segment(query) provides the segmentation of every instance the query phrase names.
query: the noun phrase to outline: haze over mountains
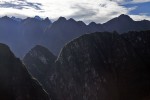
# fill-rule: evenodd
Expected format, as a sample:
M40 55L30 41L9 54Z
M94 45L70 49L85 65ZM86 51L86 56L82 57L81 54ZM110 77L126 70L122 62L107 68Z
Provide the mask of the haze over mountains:
M40 44L46 47L50 50L51 50L53 54L58 55L60 51L60 50L65 44L66 43L75 38L82 35L87 33L100 32L109 31L107 32L117 31L118 33L122 33L130 31L134 31L149 30L150 28L150 21L146 20L140 21L136 21L132 20L129 16L125 15L120 15L120 16L109 21L103 24L97 24L93 22L87 25L84 22L80 21L76 21L73 19L68 19L68 20L63 17L60 17L59 19L52 23L48 18L44 19L41 19L38 15L33 18L20 19L14 17L10 18L6 16L0 18L0 42L4 43L10 46L11 50L14 52L17 57L23 58L23 57L29 50L35 46L35 45Z

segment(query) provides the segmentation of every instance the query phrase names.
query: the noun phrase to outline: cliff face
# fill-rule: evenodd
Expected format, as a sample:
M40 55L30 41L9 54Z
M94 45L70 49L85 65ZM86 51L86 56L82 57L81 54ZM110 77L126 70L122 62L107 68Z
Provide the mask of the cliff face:
M58 94L60 97L59 99L63 98L69 100L76 100L74 99L81 100L139 100L143 99L143 97L147 96L150 90L150 80L149 69L137 54L134 49L132 45L129 44L116 33L110 34L112 33L93 33L95 34L86 35L74 40L64 47L56 63L56 73L51 76L56 74L56 78L51 81L56 87L60 86L59 89L56 89ZM58 93L61 89L62 93Z
M150 44L148 38L150 31L146 31L144 32L131 32L121 35L114 33L102 32L104 33L97 33L87 34L80 37L72 41L65 45L53 66L51 66L49 71L46 77L45 84L44 84L47 88L53 95L55 99L60 100L150 100L150 83L149 52Z
M38 80L33 79L26 69L25 67L18 58L15 58L15 57L7 46L3 44L0 44L0 99L3 100L50 100L48 94L43 90L41 86L37 81Z

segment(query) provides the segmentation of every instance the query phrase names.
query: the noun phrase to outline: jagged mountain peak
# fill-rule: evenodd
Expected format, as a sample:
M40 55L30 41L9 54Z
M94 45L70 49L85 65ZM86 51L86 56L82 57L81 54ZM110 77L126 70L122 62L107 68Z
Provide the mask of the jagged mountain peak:
M94 22L92 22L87 25L89 26L94 26L98 25Z
M115 18L114 17L114 21L115 19L121 22L123 21L132 22L133 20L129 15L121 14L121 15ZM112 20L113 20L113 19L112 19Z
M0 21L6 22L10 21L8 22L12 22L16 23L16 21L7 16L4 16L0 18Z
M72 18L71 18L67 21L76 22L73 18Z
M49 18L47 17L43 20L49 20Z
M129 15L122 14L121 15L117 17L112 19L105 23L103 24L111 24L109 25L117 23L119 24L120 22L120 24L124 22L125 23L131 24L129 23L133 22L133 19L128 16Z
M42 21L44 21L50 23L52 23L50 19L47 17Z
M36 15L34 18L41 21L43 20L41 17Z
M44 25L48 26L52 24L51 20L47 17L43 20L42 19L43 25ZM45 28L47 28L46 26Z
M64 17L59 17L57 21L65 21L68 20Z
M117 18L120 19L121 19L133 21L133 19L128 15L122 14Z
M43 46L39 45L37 45L34 47L25 55L24 59L25 63L27 61L28 62L29 61L33 61L33 64L35 60L36 61L43 63L42 64L50 65L54 62L56 58L48 49ZM33 59L30 59L31 58Z
M4 16L0 18L6 19L10 19L9 18L8 16Z
M86 26L86 24L82 21L77 21L78 24L82 26Z
M122 14L119 16L117 17L129 18L130 18L129 15L123 14Z

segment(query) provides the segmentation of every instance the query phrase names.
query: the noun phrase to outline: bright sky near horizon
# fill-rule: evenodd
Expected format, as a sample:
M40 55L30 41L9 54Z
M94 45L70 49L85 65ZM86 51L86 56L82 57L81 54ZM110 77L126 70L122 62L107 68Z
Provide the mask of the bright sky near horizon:
M0 16L5 16L5 15L9 16L13 16L23 18L28 17L26 16L32 17L36 15L37 15L44 18L48 16L51 20L55 20L61 16L68 18L73 18L76 20L81 20L87 23L94 21L97 23L103 23L111 19L120 15L121 14L126 14L128 15L135 20L141 20L145 19L150 20L150 0L0 0Z

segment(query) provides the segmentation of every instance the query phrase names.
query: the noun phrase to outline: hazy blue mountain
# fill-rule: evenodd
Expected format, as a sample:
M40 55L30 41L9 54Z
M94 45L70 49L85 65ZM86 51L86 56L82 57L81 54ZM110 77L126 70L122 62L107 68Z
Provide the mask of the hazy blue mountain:
M50 100L50 99L48 95L43 89L41 85L39 84L37 80L33 79L33 78L28 72L26 68L21 62L19 59L14 56L14 55L6 45L2 44L0 44L0 99L3 100Z
M27 18L21 22L19 28L19 32L21 35L20 39L21 38L20 42L21 40L21 42L22 49L23 47L25 51L26 49L26 53L29 49L27 51L27 48L31 48L40 42L41 38L43 34L44 30L41 23L43 22L39 20L34 18Z
M150 28L150 21L145 21L147 20L141 21L135 21L127 15L122 14L121 16L120 14L120 16L113 19L103 24L103 28L104 27L106 31L111 31L109 32L117 31L118 33L122 33L132 31L136 31L149 30Z
M47 29L44 34L43 41L42 40L43 45L44 45L50 49L51 49L53 53L57 55L62 47L63 47L65 43L69 42L70 40L79 36L87 32L87 30L86 32L87 28L86 25L82 22L77 22L73 19L66 20L64 17L61 17L50 26L52 27L47 28Z
M33 18L39 20L40 21L44 20L39 16L38 17L37 15Z
M133 19L132 19L127 15L120 15L120 16L110 20L110 21L107 22L102 25L106 28L104 29L108 29L106 30L112 32L112 31L116 31L120 33L127 32L131 30L135 30L134 27L135 27L134 23L135 23Z
M105 30L102 24L96 24L95 22L91 22L87 27L88 27L88 33L99 32L104 32Z
M39 44L44 46L51 50L53 54L58 55L61 49L65 44L71 40L80 36L87 33L100 32L108 31L111 32L116 31L121 34L125 32L132 31L150 30L150 21L145 20L141 21L135 21L128 16L129 15L123 15L123 14L113 19L103 24L97 24L94 22L89 23L91 24L86 25L84 22L80 21L76 21L72 18L68 19L61 17L53 23L47 18L43 19L38 16L33 17L35 18L30 18L22 19L21 21L17 21L21 19L19 19L14 17L10 18L6 16L1 18L0 19L0 42L8 44L13 52L19 57L22 58L30 49Z
M107 32L98 32L90 34L86 34L79 37L71 41L64 46L60 54L55 62L54 62L53 66L49 66L48 74L45 76L45 81L43 86L46 87L50 94L52 94L56 100L115 100L150 100L150 67L149 69L150 63L150 52L149 54L150 46L150 40L149 42L150 35L150 31L142 31L140 32L129 32L121 35L115 32L111 33ZM32 67L32 64L34 64L34 67L39 67L37 60L32 60L32 63L26 60L25 63L28 67ZM43 54L44 55L48 50L36 54L37 59ZM28 59L33 59L33 53L27 53ZM53 60L46 62L50 64L55 60ZM38 51L38 48L35 48L34 51ZM42 66L47 65L43 62ZM42 62L44 60L38 61L38 62Z
M22 40L20 40L21 44L21 48L23 49L19 50L22 52L18 55L22 55L22 57L24 56L25 52L27 53L31 48L38 44L40 44L44 33L44 31L50 24L51 26L51 22L48 18L41 20L39 20L35 18L27 18L23 20L20 24L19 29L18 27L19 32L21 35L20 39Z
M40 44L41 38L43 37L44 31L50 24L51 26L51 21L47 18L42 20L42 19L40 20L36 18L31 18L21 19L13 17L10 18L6 16L5 16L1 18L0 19L0 41L1 43L5 43L10 46L11 49L16 55L17 56L22 58L24 55L26 53L33 47L38 44Z
M17 50L16 45L18 42L19 44L19 40L20 36L18 32L18 28L19 24L18 22L6 16L5 16L1 18L0 19L0 41L1 43L5 43L5 44L9 45L12 50Z

